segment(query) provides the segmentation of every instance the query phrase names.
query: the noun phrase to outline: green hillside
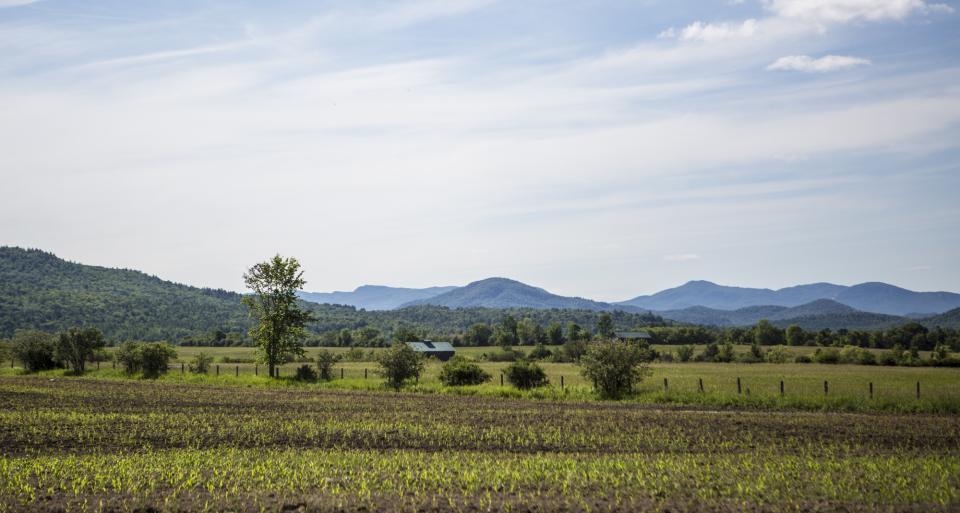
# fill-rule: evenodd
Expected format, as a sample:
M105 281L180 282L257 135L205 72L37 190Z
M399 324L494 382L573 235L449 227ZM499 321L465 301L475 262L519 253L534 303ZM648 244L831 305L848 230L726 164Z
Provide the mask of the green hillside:
M204 289L177 284L137 271L105 268L68 262L42 250L0 247L0 336L9 337L16 329L29 328L56 331L75 326L91 326L99 328L111 339L176 340L215 329L226 331L245 331L248 322L245 308L241 305L239 294L222 290Z

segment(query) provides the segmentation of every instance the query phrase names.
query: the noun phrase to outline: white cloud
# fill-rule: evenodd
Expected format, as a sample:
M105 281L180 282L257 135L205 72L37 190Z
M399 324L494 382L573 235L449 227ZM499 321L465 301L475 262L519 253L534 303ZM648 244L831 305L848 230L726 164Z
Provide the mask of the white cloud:
M9 7L14 7L28 5L34 3L40 0L0 0L0 8Z
M943 4L928 4L923 0L766 0L765 4L768 9L780 17L810 21L818 23L844 23L862 20L869 21L894 20L901 20L917 13L925 13L931 11L942 11L946 8L952 10Z
M683 40L703 41L709 42L753 37L758 31L758 24L756 19L749 19L739 23L706 23L697 21L680 30L672 27L660 33L659 38L674 38L678 37Z
M818 58L813 58L805 55L783 56L767 67L768 70L791 71L796 71L812 73L824 73L828 72L848 69L871 64L870 60L855 57L830 55Z
M677 254L667 255L662 258L666 261L675 262L684 262L698 260L701 258L700 255L693 253L683 253Z

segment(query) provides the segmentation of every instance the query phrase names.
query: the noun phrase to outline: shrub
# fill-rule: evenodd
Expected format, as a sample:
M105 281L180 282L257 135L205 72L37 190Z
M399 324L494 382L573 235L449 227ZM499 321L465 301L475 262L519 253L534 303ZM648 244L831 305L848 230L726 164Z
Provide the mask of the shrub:
M548 349L541 343L538 343L528 356L530 359L537 360L542 360L550 358L552 356L552 352Z
M813 358L815 362L823 364L835 364L840 363L840 352L834 348L818 348L815 353Z
M53 335L37 330L20 330L15 333L10 346L13 357L21 362L27 372L34 372L56 368L55 349L55 339Z
M714 357L714 361L719 362L726 363L734 361L736 358L735 350L733 344L729 342L727 342L720 345L717 352L716 356Z
M132 342L124 342L119 347L115 355L116 360L120 363L124 372L131 375L140 371L142 367L142 356L140 353L140 345Z
M898 359L896 355L893 351L886 351L881 354L878 360L878 364L886 366L896 366L898 363Z
M378 363L380 367L378 374L386 379L386 384L397 391L409 380L418 378L422 372L425 364L423 356L415 351L406 343L398 342L378 355Z
M789 354L784 346L779 345L773 347L767 351L764 357L767 362L781 364L786 363L789 359Z
M455 356L447 362L442 367L439 378L442 383L447 386L461 386L478 385L491 380L491 375L485 371L478 365L469 361L465 358L460 356Z
M535 363L521 360L507 366L504 370L504 374L507 380L517 388L525 390L548 385L549 381L542 367Z
M510 348L506 348L498 351L486 354L486 360L493 362L513 362L523 357L523 354Z
M593 385L602 398L617 399L632 391L634 386L650 373L650 369L646 364L646 355L640 347L635 344L620 342L601 342L590 345L586 353L580 360L581 372Z
M364 350L358 347L352 347L344 353L342 357L344 361L348 361L357 362L362 361L366 358Z
M209 372L209 368L214 358L203 352L199 352L194 357L192 361L189 365L190 372L200 374L205 374Z
M297 368L295 375L295 379L299 381L305 381L312 382L317 380L317 373L310 364L304 364Z
M56 359L72 369L75 374L82 374L85 370L85 364L94 351L101 349L106 345L101 332L95 328L71 328L65 332L59 334L55 350Z
M794 359L795 363L799 363L803 364L812 363L813 360L807 355L799 355Z
M176 351L168 344L160 342L156 343L138 343L126 342L118 349L116 357L126 373L131 374L142 372L145 378L155 379L168 371L170 360L176 358Z
M693 359L695 350L695 347L692 345L683 345L678 347L676 353L677 359L681 362L687 362Z
M176 352L174 348L166 343L159 342L155 343L143 344L139 349L141 360L141 369L145 378L155 379L168 371L170 361L176 357Z
M333 370L336 363L340 361L341 357L333 352L326 349L321 349L318 353L316 360L318 371L318 375L319 379L326 381L333 379Z

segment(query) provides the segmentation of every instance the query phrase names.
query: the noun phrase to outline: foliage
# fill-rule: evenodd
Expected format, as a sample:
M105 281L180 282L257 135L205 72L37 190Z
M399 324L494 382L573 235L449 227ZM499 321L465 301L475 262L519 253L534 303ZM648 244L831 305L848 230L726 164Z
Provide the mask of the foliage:
M55 358L69 367L77 374L83 374L86 362L94 355L95 351L102 349L106 345L101 332L95 328L71 328L65 332L59 334L55 350Z
M543 368L538 364L524 360L519 360L504 368L503 373L509 383L522 390L526 390L534 388L548 385L549 381Z
M333 379L333 371L334 367L341 357L331 351L323 349L318 352L316 359L318 373L318 378L324 381L329 381Z
M396 390L402 388L406 382L419 378L424 369L425 363L423 355L415 351L407 343L396 343L379 354L377 362L380 367L378 374L384 378L388 386Z
M778 345L768 350L763 358L769 363L784 364L790 360L790 355L784 346Z
M589 346L586 353L580 360L581 373L591 382L601 398L610 399L618 399L631 392L634 386L640 383L644 377L650 375L650 370L646 363L646 356L640 347L635 344L611 341L594 343Z
M295 375L295 379L299 381L303 381L310 382L316 381L318 377L318 373L311 365L307 364L303 364L296 369Z
M204 352L199 352L194 357L189 366L190 372L197 374L208 374L213 358Z
M168 344L160 342L150 343L140 343L128 342L121 345L116 354L116 358L126 374L131 375L141 372L144 378L155 379L168 371L170 361L176 358L176 350Z
M439 377L439 379L445 386L461 386L478 385L490 381L492 376L478 365L461 356L455 356L443 364Z
M257 343L261 360L267 364L270 376L273 376L276 365L283 363L288 356L302 356L303 352L302 340L305 334L304 328L311 319L311 315L298 307L297 291L302 289L306 283L299 262L293 257L285 259L276 254L271 260L254 265L244 275L245 285L255 293L242 298L256 324L250 331L250 336Z
M695 347L692 345L683 345L678 348L676 352L677 358L680 362L687 362L693 359L695 351Z
M534 348L528 355L528 358L535 360L544 360L550 358L553 354L550 350L545 347L543 343L538 343Z
M606 312L602 312L599 316L597 323L597 335L602 339L612 339L615 335L613 320L610 314Z
M56 368L55 349L55 337L48 333L36 330L18 330L11 341L10 348L13 358L20 361L27 372L34 372Z

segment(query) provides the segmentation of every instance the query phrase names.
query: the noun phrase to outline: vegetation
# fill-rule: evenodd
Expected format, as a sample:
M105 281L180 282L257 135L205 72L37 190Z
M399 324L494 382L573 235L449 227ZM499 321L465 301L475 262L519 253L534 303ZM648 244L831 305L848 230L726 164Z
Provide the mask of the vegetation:
M116 360L120 362L125 373L130 376L141 372L144 378L155 379L168 372L170 361L176 358L177 354L174 348L165 343L130 343L122 344L116 353Z
M10 345L12 357L21 362L27 372L35 372L56 367L55 352L55 342L56 338L52 335L38 330L20 330L15 333Z
M491 380L492 376L477 364L472 362L461 356L455 356L443 364L439 377L440 382L447 386L464 386L479 385Z
M639 384L651 372L647 366L649 352L644 351L638 344L611 341L591 344L580 361L581 372L592 384L602 398L609 399L618 399L633 391L635 385Z
M317 354L316 359L318 374L318 378L324 381L330 381L333 377L333 369L336 364L341 359L341 355L337 354L325 349L321 349Z
M102 349L105 345L101 332L95 328L73 328L59 334L55 350L55 358L70 368L77 374L83 374L86 362L94 355L97 350Z
M209 372L210 366L213 360L213 357L204 352L199 352L194 357L189 367L192 373L201 374L206 374Z
M772 415L764 412L652 409L630 404L592 404L369 392L231 388L141 381L49 380L26 377L1 377L0 392L0 501L8 510L83 510L84 504L117 511L151 510L314 511L402 510L457 511L631 510L710 511L950 511L960 500L960 427L956 416L824 414Z
M387 385L397 391L409 381L418 379L424 369L425 363L423 355L415 351L407 343L397 343L379 354L377 360L380 367L378 373L385 378Z
M257 344L260 360L267 364L270 376L275 376L275 367L291 356L303 356L304 327L311 318L310 314L298 307L297 291L303 288L306 283L299 262L294 258L284 259L277 254L270 261L259 263L250 268L244 277L247 287L254 291L253 295L243 297L242 301L250 310L251 317L257 322L250 332L250 336Z
M522 390L527 390L548 385L549 381L543 368L536 363L524 360L519 360L504 368L503 372L509 383Z

